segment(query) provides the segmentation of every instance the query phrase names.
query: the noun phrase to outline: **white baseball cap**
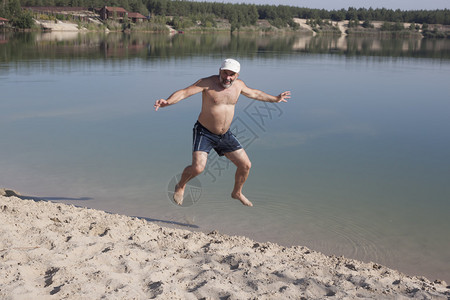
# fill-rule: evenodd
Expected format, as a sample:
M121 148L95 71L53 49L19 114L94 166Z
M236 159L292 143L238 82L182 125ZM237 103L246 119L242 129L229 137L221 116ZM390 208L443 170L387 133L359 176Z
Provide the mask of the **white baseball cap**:
M228 58L229 59L225 59L222 63L220 70L228 70L232 71L236 73L239 73L240 71L240 63L234 59Z

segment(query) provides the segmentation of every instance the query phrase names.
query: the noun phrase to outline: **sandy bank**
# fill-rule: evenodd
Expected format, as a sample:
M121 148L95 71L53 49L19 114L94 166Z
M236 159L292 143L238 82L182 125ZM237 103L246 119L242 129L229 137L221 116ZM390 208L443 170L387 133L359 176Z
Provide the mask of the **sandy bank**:
M287 248L271 243L257 243L245 237L229 236L213 232L209 234L164 228L140 219L62 204L43 201L23 200L0 190L0 299L132 299L302 299L353 299L357 298L372 299L447 299L450 294L445 282L432 282L425 278L407 276L399 272L374 263L364 263L340 257L329 257L301 246Z
M57 31L78 31L80 30L77 24L72 23L68 22L56 21L41 21L35 20L36 24L40 26L44 29L46 30Z
M306 19L294 18L293 21L300 25L300 27L309 31L315 36L317 34L310 25L306 24L308 23L308 20ZM341 21L337 22L332 22L335 23L337 25L342 35L346 36L347 35L346 31L348 26L349 21Z

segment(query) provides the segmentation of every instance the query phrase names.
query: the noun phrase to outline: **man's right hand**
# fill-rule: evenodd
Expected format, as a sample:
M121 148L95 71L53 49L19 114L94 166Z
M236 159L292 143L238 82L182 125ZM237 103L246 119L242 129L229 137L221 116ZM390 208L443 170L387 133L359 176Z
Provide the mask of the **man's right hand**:
M160 99L156 101L155 102L154 107L156 112L160 107L165 107L169 105L168 101L164 99Z

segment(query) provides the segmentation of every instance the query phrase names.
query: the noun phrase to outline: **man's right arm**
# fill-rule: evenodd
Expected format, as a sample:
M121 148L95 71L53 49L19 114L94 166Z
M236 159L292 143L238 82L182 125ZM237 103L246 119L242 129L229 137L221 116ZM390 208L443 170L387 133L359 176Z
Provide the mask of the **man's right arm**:
M157 111L160 107L164 107L175 104L180 101L193 95L203 91L205 89L204 88L201 83L203 79L201 79L197 81L197 82L190 86L186 88L179 90L175 92L166 99L160 99L156 101L154 105L155 111Z

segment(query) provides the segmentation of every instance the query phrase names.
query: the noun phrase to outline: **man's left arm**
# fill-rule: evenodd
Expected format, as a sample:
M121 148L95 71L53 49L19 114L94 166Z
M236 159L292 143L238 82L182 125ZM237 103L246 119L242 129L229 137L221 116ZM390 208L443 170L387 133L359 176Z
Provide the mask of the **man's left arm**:
M248 87L243 83L243 87L240 93L247 97L253 99L266 102L277 102L275 103L283 102L287 102L287 99L289 99L291 94L290 91L286 91L282 93L277 96L273 96L259 90L250 88Z

